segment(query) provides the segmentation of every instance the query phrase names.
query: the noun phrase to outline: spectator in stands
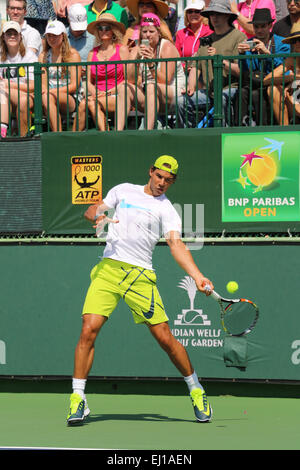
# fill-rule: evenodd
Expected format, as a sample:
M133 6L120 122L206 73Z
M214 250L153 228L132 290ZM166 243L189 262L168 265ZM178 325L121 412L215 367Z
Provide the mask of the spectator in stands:
M283 37L287 37L290 35L292 26L300 20L300 1L296 0L287 0L288 15L283 18L274 24L273 31L276 35Z
M34 28L29 25L25 20L27 4L26 0L8 0L7 5L7 14L10 20L18 22L20 25L24 44L27 50L29 48L33 50L36 54L38 56L41 50L42 43L40 33Z
M111 0L93 0L95 1L85 6L87 12L87 16L88 24L97 20L102 13L107 13L111 14L115 17L117 21L123 23L126 29L128 26L128 17L126 9L122 7L117 3Z
M284 125L288 125L295 114L296 118L300 116L300 23L294 23L291 29L290 35L282 40L283 43L291 45L291 52L299 54L297 56L288 58L278 67L267 75L264 80L265 85L270 85L268 92L270 99L272 102L274 115L278 123Z
M20 136L25 136L28 131L28 119L30 111L33 106L33 98L31 94L34 90L34 81L33 70L29 67L17 66L19 67L0 67L0 85L1 119L1 138L6 137L9 120L9 109L18 121ZM6 21L3 26L0 38L1 56L1 64L29 64L37 61L37 58L33 51L25 48L22 37L20 23L13 21Z
M125 64L109 64L109 61L118 61L129 60L129 49L122 44L125 31L125 27L123 23L117 21L114 16L109 13L104 13L95 21L88 25L88 31L95 36L97 45L93 49L88 56L88 61L97 62L107 62L106 64L92 65L88 65L87 82L88 100L84 99L80 104L77 116L74 121L73 130L83 130L86 126L86 109L87 107L99 130L103 131L108 129L106 117L106 113L112 113L116 112L116 126L117 130L122 130L125 125Z
M156 112L164 111L167 105L170 111L174 105L176 98L176 92L180 90L185 84L185 76L181 61L170 61L164 62L162 61L158 63L153 62L140 64L139 69L139 74L141 78L141 86L130 88L130 97L133 107L137 99L139 109L147 112L146 117L145 128L149 129L153 129L157 119ZM160 28L160 19L155 13L147 13L142 16L141 24L139 45L131 50L131 59L145 59L152 60L158 58L164 59L175 58L180 58L179 53L174 43L164 37ZM142 44L144 40L149 40L149 45Z
M171 41L173 41L172 33L164 20L168 14L168 4L161 0L127 0L127 5L129 12L134 16L135 20L130 26L127 30L124 39L124 43L130 47L135 46L139 39L140 25L143 14L148 13L154 13L159 17L160 21L161 29L163 36Z
M88 57L88 53L92 50L94 43L95 37L87 31L87 14L85 8L79 3L75 3L69 7L68 14L69 27L67 29L67 33L70 46L77 50L79 52L82 62L86 62Z
M55 10L57 17L58 20L64 23L66 27L69 25L68 15L68 11L70 7L74 4L80 3L83 7L91 3L91 0L53 0L53 2Z
M274 67L278 67L283 61L283 57L276 57L273 59L245 59L240 61L240 68L242 76L241 103L241 108L239 111L239 98L236 94L236 110L235 114L236 120L236 125L252 125L252 116L249 115L250 92L251 92L254 115L254 119L257 125L263 125L270 124L269 114L267 110L268 99L266 87L261 88L263 83L263 79ZM255 35L253 39L242 42L238 46L238 52L247 56L254 55L287 54L290 52L290 48L287 44L283 44L280 37L269 32L272 27L273 20L269 9L256 9L252 21ZM250 43L254 43L254 47L250 47Z
M254 31L253 24L248 22L253 19L254 12L258 8L268 8L271 12L271 16L274 21L276 20L276 8L273 0L246 0L237 4L235 0L230 0L231 4L231 11L237 15L237 21L234 23L238 30L242 31L249 38L253 37L255 33Z
M81 67L60 65L54 66L44 68L46 72L42 76L42 102L44 110L47 114L52 131L62 131L62 121L61 116L74 111L76 107L76 100L74 96L77 92L80 84L81 74ZM80 62L80 55L74 48L70 47L65 26L62 22L55 20L48 23L45 32L45 41L43 50L39 58L40 63L64 64Z
M184 10L184 23L185 27L176 33L176 40L175 44L181 57L193 57L198 50L201 38L209 35L213 33L208 24L208 20L201 15L202 10L205 8L205 4L203 0L189 0L185 9ZM183 62L184 66L187 62Z
M200 57L213 56L217 54L224 56L238 55L238 44L247 38L244 34L232 25L237 16L231 12L229 0L211 0L209 7L201 13L208 18L210 27L214 32L206 38L208 41L208 45L200 45L195 57ZM196 122L197 114L197 109L204 114L207 107L213 105L213 71L211 62L204 59L193 63L189 76L187 89L183 88L182 95L179 99L178 105L179 121L180 127L194 127L199 123ZM239 68L237 63L223 60L223 113L224 119L227 115L228 107L236 92L237 80L239 73ZM231 82L229 88L229 72L230 70Z
M276 22L277 22L288 15L287 3L286 0L273 0L275 5L276 13Z
M25 19L29 25L38 30L41 36L43 36L48 21L56 19L56 15L53 4L53 0L27 0L27 10Z

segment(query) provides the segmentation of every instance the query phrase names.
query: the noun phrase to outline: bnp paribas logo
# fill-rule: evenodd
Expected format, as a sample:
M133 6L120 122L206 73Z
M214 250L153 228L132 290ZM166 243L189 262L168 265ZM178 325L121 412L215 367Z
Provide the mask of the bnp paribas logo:
M179 282L178 287L184 289L187 293L189 300L190 304L188 308L181 310L181 313L177 315L177 319L173 320L175 325L184 325L182 326L191 325L197 325L208 326L212 323L207 319L207 315L203 314L203 310L201 309L195 308L194 302L198 290L195 282L190 276L186 276Z

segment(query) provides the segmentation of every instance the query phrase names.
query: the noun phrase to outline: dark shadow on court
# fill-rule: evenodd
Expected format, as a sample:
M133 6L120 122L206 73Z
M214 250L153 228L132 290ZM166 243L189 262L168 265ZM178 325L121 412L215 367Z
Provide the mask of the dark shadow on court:
M159 414L147 414L143 413L133 414L108 414L102 413L104 414L94 414L89 416L85 419L84 424L101 421L114 421L112 420L121 421L131 421L164 422L187 422L199 424L193 419L186 419L174 418Z

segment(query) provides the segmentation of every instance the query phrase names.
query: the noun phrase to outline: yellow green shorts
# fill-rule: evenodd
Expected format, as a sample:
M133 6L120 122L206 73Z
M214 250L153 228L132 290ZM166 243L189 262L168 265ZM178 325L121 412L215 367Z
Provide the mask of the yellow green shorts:
M97 314L109 317L122 297L132 312L135 323L147 323L153 325L168 321L163 303L156 285L156 276L154 271L115 260L104 258L101 262L94 267L91 272L91 283L88 290L83 308L82 314Z

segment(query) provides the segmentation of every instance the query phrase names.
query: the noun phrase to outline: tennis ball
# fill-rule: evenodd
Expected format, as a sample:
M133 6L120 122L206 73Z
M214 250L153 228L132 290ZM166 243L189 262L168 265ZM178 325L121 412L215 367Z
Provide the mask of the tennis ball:
M229 281L231 282L228 282L226 287L228 292L231 293L233 293L238 290L239 287L237 282L233 281Z

